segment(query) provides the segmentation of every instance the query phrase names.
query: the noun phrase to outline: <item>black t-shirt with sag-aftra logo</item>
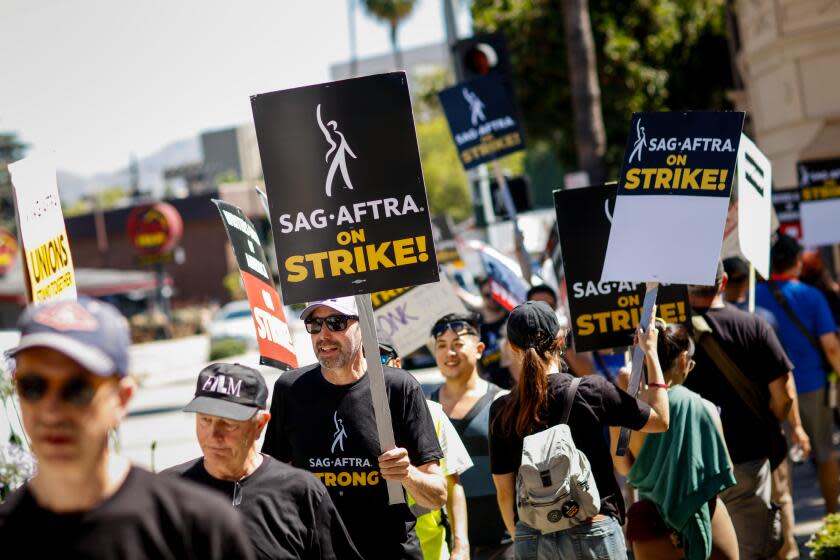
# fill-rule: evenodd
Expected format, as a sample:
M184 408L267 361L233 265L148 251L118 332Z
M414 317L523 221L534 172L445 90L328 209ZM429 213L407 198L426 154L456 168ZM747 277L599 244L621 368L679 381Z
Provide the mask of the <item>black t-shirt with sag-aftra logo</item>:
M333 385L324 378L318 364L284 373L276 382L271 405L272 416L266 431L263 453L313 472L326 487L360 553L367 559L422 559L414 527L414 517L405 505L389 506L385 481L380 475L377 458L381 453L378 440L368 374L350 385ZM443 457L420 384L405 370L384 367L385 380L396 445L407 449L412 466L418 466L439 460Z

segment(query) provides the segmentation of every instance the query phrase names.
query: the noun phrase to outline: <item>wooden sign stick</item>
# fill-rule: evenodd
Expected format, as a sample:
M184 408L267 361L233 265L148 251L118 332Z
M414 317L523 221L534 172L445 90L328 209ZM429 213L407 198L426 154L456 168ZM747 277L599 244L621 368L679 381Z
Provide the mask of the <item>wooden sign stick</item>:
M633 349L631 376L627 391L631 396L636 397L640 388L642 372L645 359L644 351L636 344ZM653 309L655 303L658 290L658 283L653 282L646 285L646 291L640 320L643 330L648 325ZM621 456L625 455L629 442L630 430L623 427L621 428L617 446L616 455Z
M377 338L371 299L369 294L355 295L362 333L363 345L367 367L367 374L370 378L370 386L378 437L381 453L396 447L391 415L386 391L383 368L380 360L379 343ZM387 480L387 488L390 505L405 503L401 484L392 480Z

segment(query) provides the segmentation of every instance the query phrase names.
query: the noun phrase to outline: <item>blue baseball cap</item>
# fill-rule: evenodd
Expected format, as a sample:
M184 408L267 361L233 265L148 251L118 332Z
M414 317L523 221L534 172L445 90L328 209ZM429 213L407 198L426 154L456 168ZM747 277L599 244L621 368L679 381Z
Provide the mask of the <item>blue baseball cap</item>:
M113 375L124 377L128 372L128 353L130 338L127 321L113 305L87 297L81 297L75 301L70 300L56 301L27 308L18 321L21 337L19 345L6 353L11 357L24 350L41 347L55 350L74 360L92 373L103 377Z

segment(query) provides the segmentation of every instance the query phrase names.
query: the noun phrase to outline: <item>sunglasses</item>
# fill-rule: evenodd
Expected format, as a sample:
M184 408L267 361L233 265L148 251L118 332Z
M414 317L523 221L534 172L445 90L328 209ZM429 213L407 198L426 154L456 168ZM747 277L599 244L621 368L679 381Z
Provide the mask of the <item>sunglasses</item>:
M336 314L321 318L307 318L304 322L306 330L310 334L316 334L320 332L322 327L325 323L330 332L339 332L343 331L347 328L349 320L358 320L358 316L353 316Z
M90 404L96 391L97 386L89 379L79 376L71 379L62 384L58 390L60 400L64 403L81 408ZM26 374L15 378L18 394L20 398L28 402L33 403L40 401L45 397L51 384L46 377L35 374Z
M458 336L466 333L478 336L478 334L473 326L469 322L461 320L456 320L448 322L436 324L432 330L432 336L436 338L444 333L449 329L450 329Z

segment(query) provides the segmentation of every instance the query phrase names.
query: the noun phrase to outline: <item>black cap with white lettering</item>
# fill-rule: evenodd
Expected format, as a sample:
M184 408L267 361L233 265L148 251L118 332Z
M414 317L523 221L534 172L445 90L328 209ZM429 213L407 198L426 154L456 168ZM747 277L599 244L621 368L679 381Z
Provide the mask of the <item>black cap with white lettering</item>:
M238 364L217 363L209 366L200 372L194 398L183 410L187 412L195 412L240 421L248 420L259 410L267 409L268 390L264 379L260 372L252 368Z

